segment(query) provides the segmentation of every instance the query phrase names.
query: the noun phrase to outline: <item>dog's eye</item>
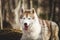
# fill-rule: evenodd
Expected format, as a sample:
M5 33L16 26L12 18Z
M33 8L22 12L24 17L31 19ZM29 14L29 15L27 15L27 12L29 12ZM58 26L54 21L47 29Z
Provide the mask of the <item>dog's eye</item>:
M27 18L30 20L32 18Z

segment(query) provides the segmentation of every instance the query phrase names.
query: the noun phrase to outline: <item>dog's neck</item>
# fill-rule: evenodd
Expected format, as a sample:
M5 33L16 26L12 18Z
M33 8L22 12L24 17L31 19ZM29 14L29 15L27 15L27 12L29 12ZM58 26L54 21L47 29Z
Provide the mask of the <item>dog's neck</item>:
M41 23L40 25L38 17L36 13L37 12L34 13L35 19L35 20L33 24L34 28L36 28L35 31L39 31L41 32ZM37 30L37 29L38 29L39 30Z

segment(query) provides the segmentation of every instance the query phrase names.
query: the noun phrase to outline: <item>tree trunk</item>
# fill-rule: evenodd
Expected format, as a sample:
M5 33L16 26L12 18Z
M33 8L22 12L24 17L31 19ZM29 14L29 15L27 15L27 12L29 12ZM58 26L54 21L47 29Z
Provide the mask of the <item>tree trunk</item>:
M33 7L32 2L32 0L30 0L30 9L34 8Z
M52 20L55 21L56 21L55 17L56 19L56 0L54 0L53 5L53 16Z
M53 15L52 12L52 4L53 0L49 0L49 10L50 8L49 12L50 11L48 15L49 15L49 20L52 20L51 16Z
M1 27L0 27L2 31L3 27L3 23L2 25L3 22L2 17L2 12L1 11L2 11L1 7L2 9L1 4L1 0L0 0L0 18L1 22L0 20Z

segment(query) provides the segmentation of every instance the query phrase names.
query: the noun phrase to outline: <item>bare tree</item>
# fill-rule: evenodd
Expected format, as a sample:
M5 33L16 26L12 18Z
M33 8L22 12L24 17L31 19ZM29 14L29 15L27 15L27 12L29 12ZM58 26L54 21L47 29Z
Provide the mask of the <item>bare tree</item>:
M17 29L17 30L20 30L19 15L20 14L21 0L19 0L19 2L18 1L16 2L15 0L15 8L12 8L12 4L10 4L11 5L10 9L11 9L12 13L14 13L14 21L15 21L15 23L10 22L13 27L13 29ZM12 3L10 2L10 3ZM11 0L12 1L12 0ZM18 3L17 2L18 2Z

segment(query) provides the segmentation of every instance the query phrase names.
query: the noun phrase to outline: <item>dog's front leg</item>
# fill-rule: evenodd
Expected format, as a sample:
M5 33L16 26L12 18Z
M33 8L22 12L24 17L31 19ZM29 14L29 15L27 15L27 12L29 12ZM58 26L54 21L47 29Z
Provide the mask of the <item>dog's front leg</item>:
M22 38L19 40L25 40L25 39L22 35Z
M19 40L26 40L26 36L22 35L22 38Z
M23 40L23 38L19 39L22 40Z

